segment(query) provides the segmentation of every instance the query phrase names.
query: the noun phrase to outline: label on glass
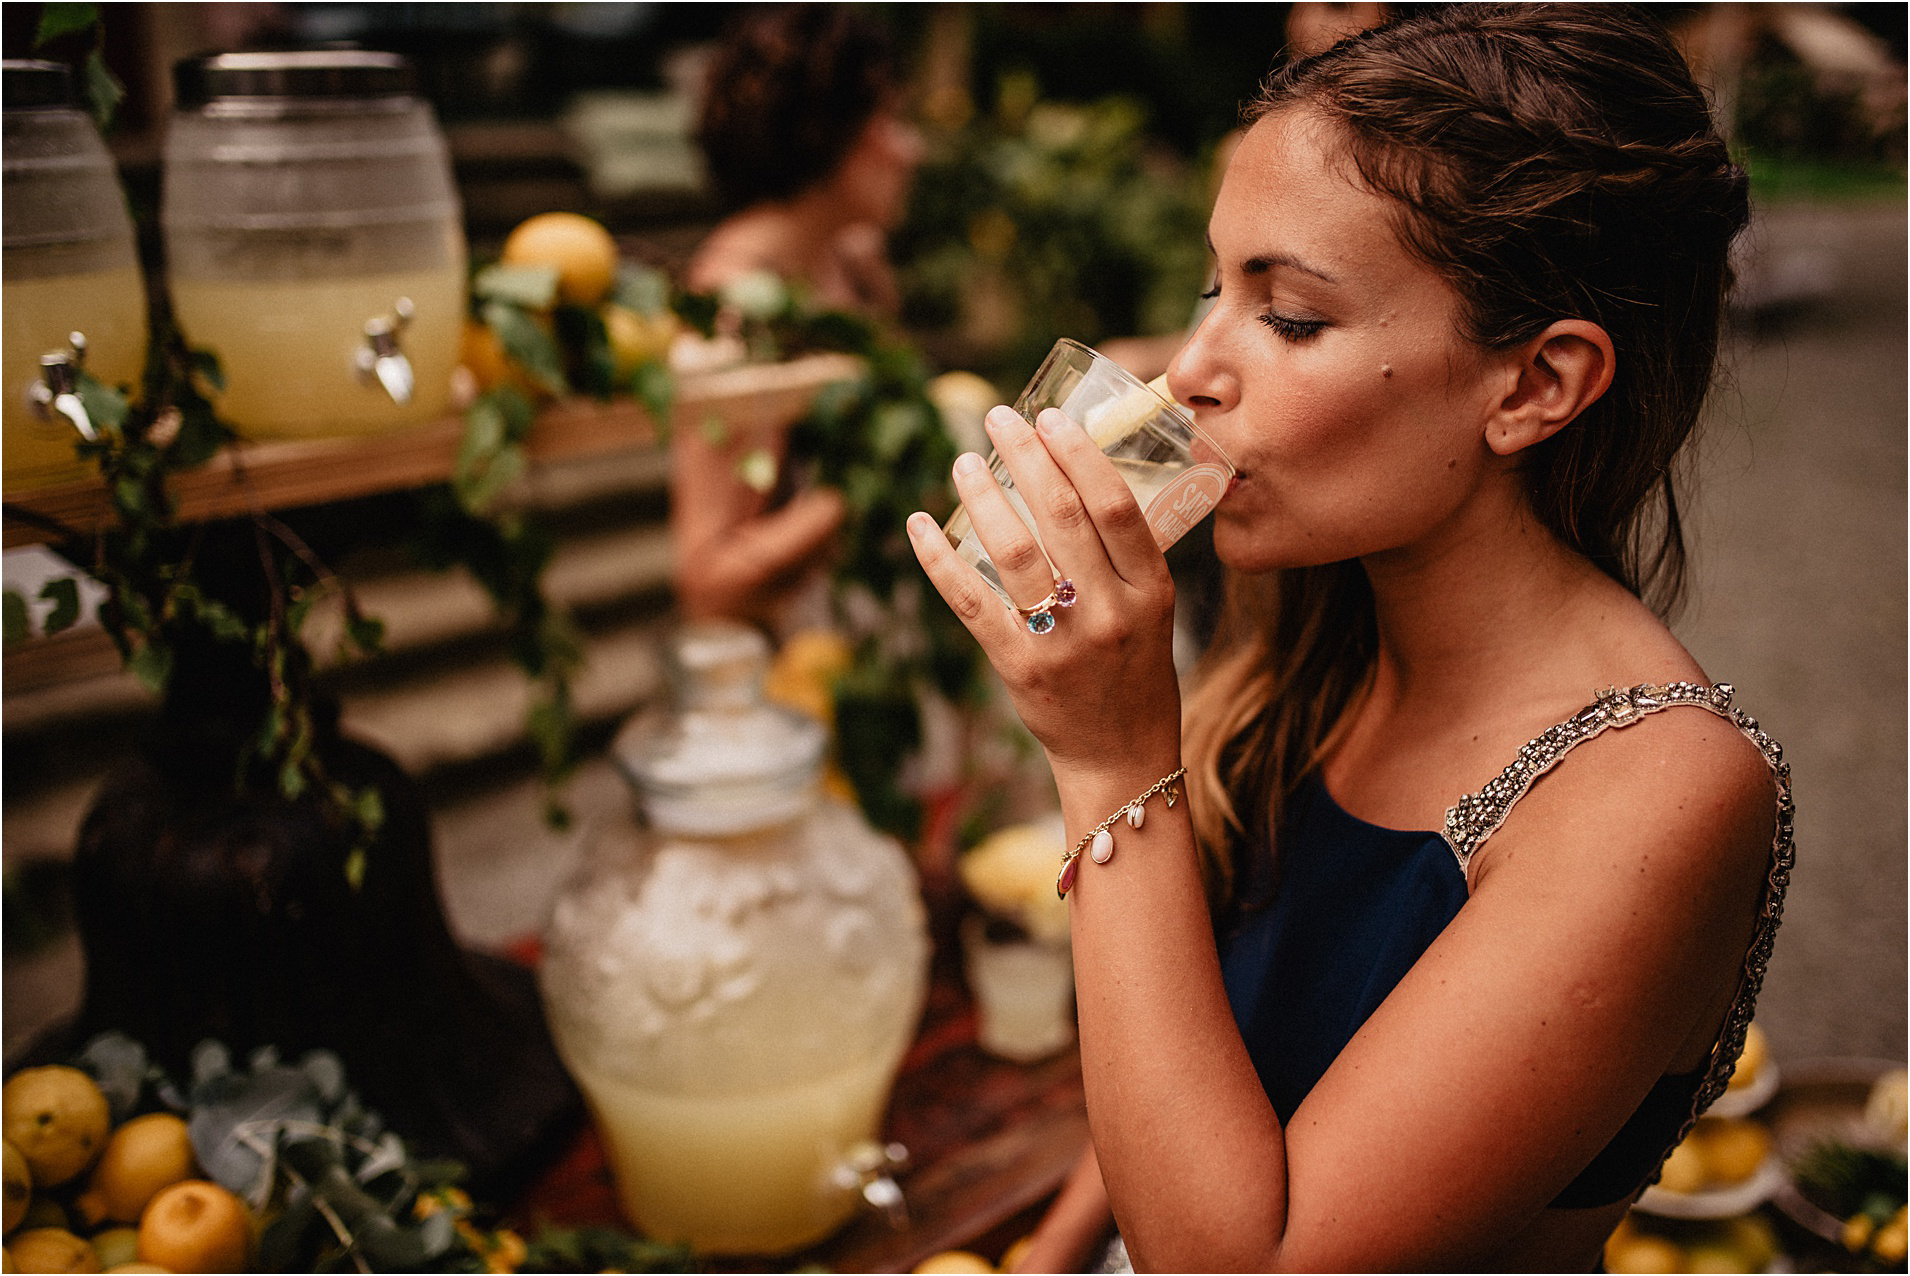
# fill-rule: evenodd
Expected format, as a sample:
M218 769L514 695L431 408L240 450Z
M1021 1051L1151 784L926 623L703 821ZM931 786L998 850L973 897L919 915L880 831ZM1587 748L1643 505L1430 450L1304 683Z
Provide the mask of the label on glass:
M1164 552L1214 508L1226 492L1231 477L1225 467L1212 463L1194 463L1177 475L1157 493L1146 509L1145 518L1158 547Z

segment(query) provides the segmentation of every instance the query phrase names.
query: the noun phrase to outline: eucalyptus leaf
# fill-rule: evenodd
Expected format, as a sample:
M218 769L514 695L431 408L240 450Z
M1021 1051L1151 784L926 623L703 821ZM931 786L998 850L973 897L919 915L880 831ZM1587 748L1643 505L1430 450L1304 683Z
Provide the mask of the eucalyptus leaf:
M194 1087L194 1112L188 1124L197 1161L208 1176L237 1194L253 1196L268 1166L266 1158L251 1144L270 1141L286 1123L322 1124L324 1108L310 1079L297 1069L275 1066L248 1074L226 1073Z
M403 1168L407 1159L405 1147L396 1134L388 1131L377 1143L373 1152L367 1155L357 1168L353 1176L359 1184L368 1184L380 1176Z
M92 1038L79 1054L79 1065L91 1075L108 1101L113 1123L117 1125L127 1120L137 1109L148 1071L149 1061L144 1046L121 1032L111 1031Z
M346 1095L346 1077L343 1062L334 1051L315 1049L307 1052L299 1061L299 1069L311 1084L318 1099L328 1107L339 1104Z
M198 1089L226 1076L231 1073L231 1057L229 1049L221 1042L211 1039L200 1042L191 1053L190 1058L195 1096Z

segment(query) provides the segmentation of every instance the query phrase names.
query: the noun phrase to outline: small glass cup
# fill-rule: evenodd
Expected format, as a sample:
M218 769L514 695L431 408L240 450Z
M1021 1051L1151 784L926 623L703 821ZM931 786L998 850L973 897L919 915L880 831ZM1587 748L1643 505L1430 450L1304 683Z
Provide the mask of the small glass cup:
M1079 424L1099 445L1133 492L1160 549L1167 549L1211 511L1224 495L1236 471L1230 461L1167 394L1160 382L1146 385L1104 356L1076 341L1059 339L1014 406L1032 424L1043 409L1058 408ZM975 534L965 506L958 508L943 529L960 557L975 567L1005 603L1014 606ZM1035 523L998 455L991 452L988 469L1022 519L1034 531Z
M1045 942L1016 927L972 913L963 919L961 933L967 982L978 1006L978 1043L989 1053L1017 1062L1030 1062L1050 1056L1067 1047L1075 1038L1074 987L1070 945L1067 941Z

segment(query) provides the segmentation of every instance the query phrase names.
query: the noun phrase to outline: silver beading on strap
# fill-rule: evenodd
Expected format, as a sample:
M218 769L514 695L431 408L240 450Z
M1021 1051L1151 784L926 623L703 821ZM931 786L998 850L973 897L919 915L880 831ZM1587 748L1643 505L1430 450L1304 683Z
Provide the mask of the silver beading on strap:
M1070 579L1057 577L1050 593L1034 606L1022 607L1010 604L1017 613L1025 617L1029 632L1038 636L1046 634L1054 628L1055 622L1053 611L1055 607L1068 608L1074 606L1078 597L1076 588Z
M1113 856L1114 844L1111 827L1124 817L1131 828L1138 830L1144 824L1144 804L1156 794L1163 794L1167 807L1171 809L1179 798L1176 782L1186 774L1184 765L1157 781L1139 796L1121 807L1082 837L1071 850L1064 853L1056 882L1057 896L1064 899L1074 883L1079 865L1079 858L1085 848L1095 863L1105 863Z
M1524 745L1515 761L1477 793L1463 797L1447 812L1444 835L1464 874L1477 850L1503 822L1514 803L1573 747L1610 729L1632 725L1652 713L1680 705L1696 706L1728 721L1758 748L1772 773L1776 797L1775 827L1766 881L1752 940L1744 961L1739 985L1678 1140L1688 1133L1702 1113L1724 1092L1742 1049L1772 951L1795 858L1793 834L1795 809L1790 782L1790 764L1784 760L1782 747L1746 712L1732 708L1734 689L1728 682L1709 686L1685 681L1604 690L1587 708Z

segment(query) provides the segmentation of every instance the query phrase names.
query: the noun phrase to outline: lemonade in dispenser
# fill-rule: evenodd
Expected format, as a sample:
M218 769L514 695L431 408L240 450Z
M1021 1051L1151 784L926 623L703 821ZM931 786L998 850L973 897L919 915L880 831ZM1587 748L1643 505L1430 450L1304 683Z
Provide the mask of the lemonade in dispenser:
M929 946L916 876L901 847L819 789L826 733L820 723L765 701L768 643L753 629L721 622L686 628L668 648L675 704L632 721L612 749L639 794L643 820L598 830L582 873L561 893L549 928L540 977L553 1038L593 1111L627 1216L649 1236L710 1252L786 1253L819 1241L843 1224L863 1199L880 1202L895 1186L879 1174L893 1153L876 1143L896 1069L916 1027L925 992Z

